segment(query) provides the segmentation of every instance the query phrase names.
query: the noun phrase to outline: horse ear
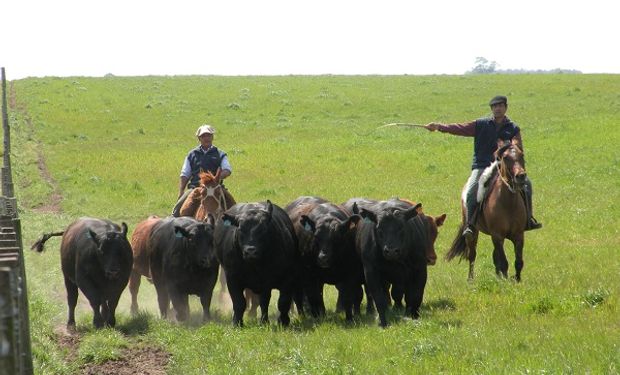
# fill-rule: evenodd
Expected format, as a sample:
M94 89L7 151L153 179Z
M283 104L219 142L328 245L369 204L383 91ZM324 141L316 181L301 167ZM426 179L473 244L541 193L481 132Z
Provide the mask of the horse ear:
M218 168L215 175L214 180L218 183L219 183L221 174L221 169L219 166Z
M445 213L435 218L434 219L435 222L438 227L443 225L445 220L447 216Z

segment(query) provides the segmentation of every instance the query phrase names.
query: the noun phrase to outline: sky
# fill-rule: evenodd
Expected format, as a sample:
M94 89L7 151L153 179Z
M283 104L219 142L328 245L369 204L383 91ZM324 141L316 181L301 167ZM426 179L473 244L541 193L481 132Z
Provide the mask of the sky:
M517 0L455 0L384 0L378 1L356 0L287 0L150 1L136 0L10 0L0 5L0 66L5 67L7 79L50 76L90 76L193 75L386 74L428 75L433 74L462 74L473 68L477 56L497 63L497 69L572 69L587 73L620 73L620 0Z

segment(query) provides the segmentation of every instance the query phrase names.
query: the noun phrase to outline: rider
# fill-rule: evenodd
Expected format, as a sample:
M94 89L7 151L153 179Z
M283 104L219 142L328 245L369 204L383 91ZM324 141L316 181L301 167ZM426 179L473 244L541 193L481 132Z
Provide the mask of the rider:
M179 216L179 212L185 200L192 190L199 185L200 180L199 173L201 169L206 172L210 172L215 175L218 169L221 169L220 176L221 181L231 175L232 169L227 157L227 154L213 145L215 130L211 125L204 124L197 129L196 134L200 144L189 152L182 167L180 176L178 200L172 212L172 216ZM234 205L234 199L222 183L222 187L225 195L227 207Z
M432 122L424 126L428 131L438 131L456 135L474 137L474 151L471 174L466 184L466 227L462 234L465 238L472 236L475 223L474 215L477 204L476 198L479 180L485 168L493 162L498 140L507 141L513 141L522 149L522 141L519 127L506 116L507 108L507 97L499 95L492 98L489 103L492 111L492 116L466 123L444 124ZM532 188L530 180L526 178L525 189L524 187L527 218L526 230L542 228L542 224L536 221L532 215Z

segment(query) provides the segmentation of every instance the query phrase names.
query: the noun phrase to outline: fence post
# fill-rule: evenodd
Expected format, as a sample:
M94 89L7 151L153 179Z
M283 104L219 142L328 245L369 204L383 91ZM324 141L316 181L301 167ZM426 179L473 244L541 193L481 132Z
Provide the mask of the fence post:
M0 374L10 374L29 375L33 374L33 368L30 335L26 277L21 232L21 225L18 216L16 200L14 194L10 161L10 132L6 93L6 79L4 66L1 70L2 92L2 116L4 136L3 165L1 169L2 197L0 197Z

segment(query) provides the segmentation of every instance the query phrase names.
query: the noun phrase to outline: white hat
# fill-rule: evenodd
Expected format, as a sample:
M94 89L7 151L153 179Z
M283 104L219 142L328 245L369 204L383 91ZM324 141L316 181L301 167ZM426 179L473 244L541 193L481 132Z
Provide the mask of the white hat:
M206 133L210 134L214 134L215 133L215 129L210 125L204 124L199 127L196 132L196 136L199 137L204 134Z

